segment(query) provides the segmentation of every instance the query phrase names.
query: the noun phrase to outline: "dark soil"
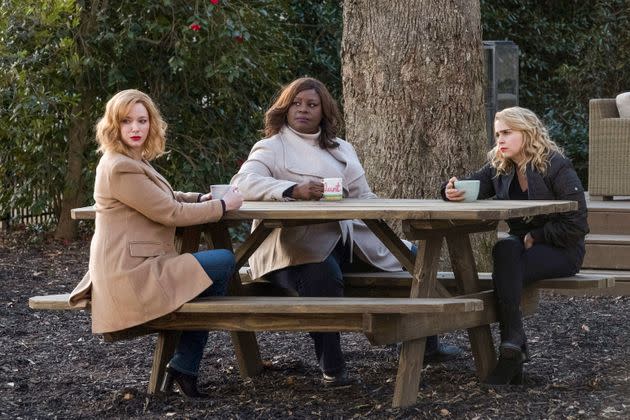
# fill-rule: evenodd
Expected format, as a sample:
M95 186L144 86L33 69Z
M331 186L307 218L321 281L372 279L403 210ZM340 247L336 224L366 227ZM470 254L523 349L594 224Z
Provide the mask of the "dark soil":
M482 387L477 379L465 331L449 334L444 338L465 348L463 356L452 362L426 366L416 405L405 409L391 409L391 402L397 367L396 347L372 347L361 334L344 334L342 338L349 369L362 383L335 389L324 388L320 383L311 342L306 334L263 333L258 335L261 351L268 367L262 375L248 379L241 379L227 332L212 332L200 373L201 385L210 389L211 399L191 402L178 396L148 395L146 391L155 337L150 336L117 343L106 343L98 336L90 335L90 313L39 311L28 309L29 296L70 292L87 269L89 241L85 240L66 244L20 232L0 235L0 418L305 418L324 417L347 418L630 418L630 297L573 298L549 294L542 296L539 313L525 320L533 360L526 366L526 384L494 390Z

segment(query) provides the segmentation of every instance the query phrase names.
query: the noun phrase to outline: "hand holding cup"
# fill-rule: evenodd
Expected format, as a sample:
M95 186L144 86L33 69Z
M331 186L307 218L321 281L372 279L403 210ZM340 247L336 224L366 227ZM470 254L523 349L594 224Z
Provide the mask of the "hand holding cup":
M458 180L455 176L449 179L449 180L446 186L445 191L446 198L450 201L464 201L464 191L460 191L456 189L454 185Z
M455 177L452 177L448 182L445 191L446 198L450 201L458 201L471 202L476 201L479 193L480 181L478 180L459 180Z
M227 211L239 209L242 205L243 201L243 198L237 187L231 186L230 185L230 189L225 193L221 199L224 201L226 207L225 210Z

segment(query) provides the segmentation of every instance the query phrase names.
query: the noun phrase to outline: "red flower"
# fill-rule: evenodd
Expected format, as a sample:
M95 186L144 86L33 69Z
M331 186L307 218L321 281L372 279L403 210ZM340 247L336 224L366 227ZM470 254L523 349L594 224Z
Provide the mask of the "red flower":
M238 35L234 36L235 41L240 44L242 44L244 41L244 39L242 35Z
M210 0L211 4L216 5L218 5L220 0Z
M198 31L202 28L201 27L198 23L193 23L188 27L192 30L194 31Z

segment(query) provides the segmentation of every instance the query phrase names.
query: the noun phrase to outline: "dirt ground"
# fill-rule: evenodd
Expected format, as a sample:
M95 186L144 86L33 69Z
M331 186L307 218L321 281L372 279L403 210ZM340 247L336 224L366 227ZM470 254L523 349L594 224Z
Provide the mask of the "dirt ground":
M36 295L66 293L72 290L87 269L89 241L60 243L23 231L0 236L0 418L318 418L452 418L475 419L498 418L630 418L630 297L574 298L544 294L539 312L525 321L533 360L526 366L526 384L493 390L481 386L474 373L474 366L464 330L443 338L464 348L464 355L453 362L425 366L416 406L393 410L391 403L397 366L396 347L372 347L361 334L343 334L342 339L349 369L362 382L347 387L328 389L320 384L311 341L306 334L267 333L258 335L262 355L269 366L261 376L241 379L227 333L212 331L200 373L200 384L211 391L211 399L193 402L177 396L148 395L146 391L155 337L151 336L117 343L106 343L90 333L90 315L83 312L34 311L28 308L28 297Z

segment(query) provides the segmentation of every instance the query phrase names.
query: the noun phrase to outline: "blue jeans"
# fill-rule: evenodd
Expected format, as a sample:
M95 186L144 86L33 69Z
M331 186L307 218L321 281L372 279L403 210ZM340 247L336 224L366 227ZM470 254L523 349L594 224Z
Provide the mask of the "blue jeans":
M213 283L211 286L198 295L199 297L210 296L223 296L227 294L227 288L234 272L235 264L235 258L233 253L224 249L197 252L192 254L201 265L208 276L212 279ZM169 363L170 367L182 373L195 376L197 375L204 349L208 339L208 331L184 331L181 335L180 340L174 355Z

